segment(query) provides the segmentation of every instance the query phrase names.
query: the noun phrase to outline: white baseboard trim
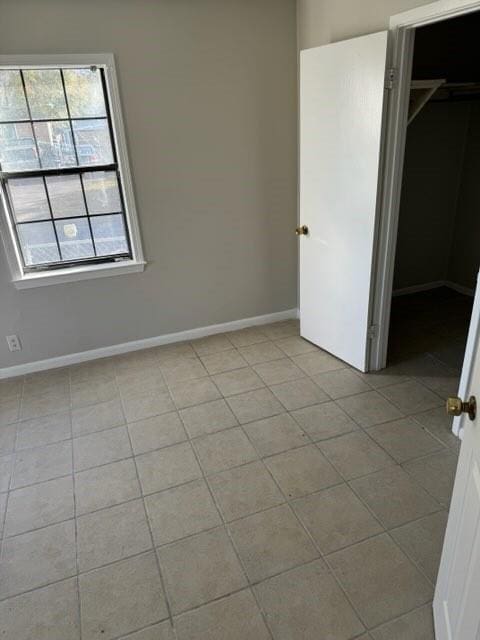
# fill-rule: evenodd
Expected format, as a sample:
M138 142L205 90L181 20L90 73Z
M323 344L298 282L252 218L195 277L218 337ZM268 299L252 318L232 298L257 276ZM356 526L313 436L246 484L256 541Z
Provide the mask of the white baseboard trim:
M254 326L298 318L298 309L295 308L274 313L218 324L193 329L109 346L23 364L0 368L0 379L8 378L71 365L130 352L177 342L192 340L210 335L232 331Z
M441 280L402 288L394 290L392 295L395 297L417 293L442 287L446 287L456 291L459 293L474 297L474 290L463 286L448 280Z
M449 281L445 281L445 286L454 290L458 292L459 293L472 297L474 297L475 291L474 289L468 288L462 285Z

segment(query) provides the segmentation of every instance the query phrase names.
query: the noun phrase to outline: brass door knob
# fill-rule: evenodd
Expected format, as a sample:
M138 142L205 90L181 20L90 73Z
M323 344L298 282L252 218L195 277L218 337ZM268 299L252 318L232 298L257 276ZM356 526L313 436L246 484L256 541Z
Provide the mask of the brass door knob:
M308 235L309 231L307 226L306 225L302 225L302 226L296 228L295 232L297 236L304 235Z
M446 404L446 410L448 415L455 416L459 416L463 413L467 413L470 420L474 420L476 416L476 398L472 395L467 402L463 402L461 398L457 397L448 397Z

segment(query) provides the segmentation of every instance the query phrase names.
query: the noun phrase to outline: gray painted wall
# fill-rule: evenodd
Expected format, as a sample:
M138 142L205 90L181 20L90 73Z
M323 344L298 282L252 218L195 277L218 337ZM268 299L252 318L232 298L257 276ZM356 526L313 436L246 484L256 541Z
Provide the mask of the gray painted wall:
M144 273L20 291L13 287L2 246L0 250L0 368L75 352L288 309L296 306L296 242L293 232L296 222L296 0L2 0L0 27L0 53L111 52L115 53L140 224L148 267ZM15 333L22 338L23 352L10 354L3 336Z

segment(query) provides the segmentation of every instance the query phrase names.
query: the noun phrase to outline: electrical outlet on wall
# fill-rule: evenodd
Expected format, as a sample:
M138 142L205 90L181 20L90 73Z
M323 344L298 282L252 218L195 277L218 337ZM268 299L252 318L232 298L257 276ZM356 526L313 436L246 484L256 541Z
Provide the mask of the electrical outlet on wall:
M17 351L21 351L22 347L19 337L16 335L9 335L11 336L6 336L6 340L10 351L13 352Z

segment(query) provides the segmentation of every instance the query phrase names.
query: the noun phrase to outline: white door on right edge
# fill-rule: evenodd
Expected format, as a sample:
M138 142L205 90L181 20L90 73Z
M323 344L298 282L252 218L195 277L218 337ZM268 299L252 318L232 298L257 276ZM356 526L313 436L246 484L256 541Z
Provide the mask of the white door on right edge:
M436 640L480 640L480 419L477 407L477 417L472 421L463 413L461 423L463 437L440 567L434 599L434 615L436 636ZM477 286L462 376L461 388L464 401L474 395L480 405L480 294Z

